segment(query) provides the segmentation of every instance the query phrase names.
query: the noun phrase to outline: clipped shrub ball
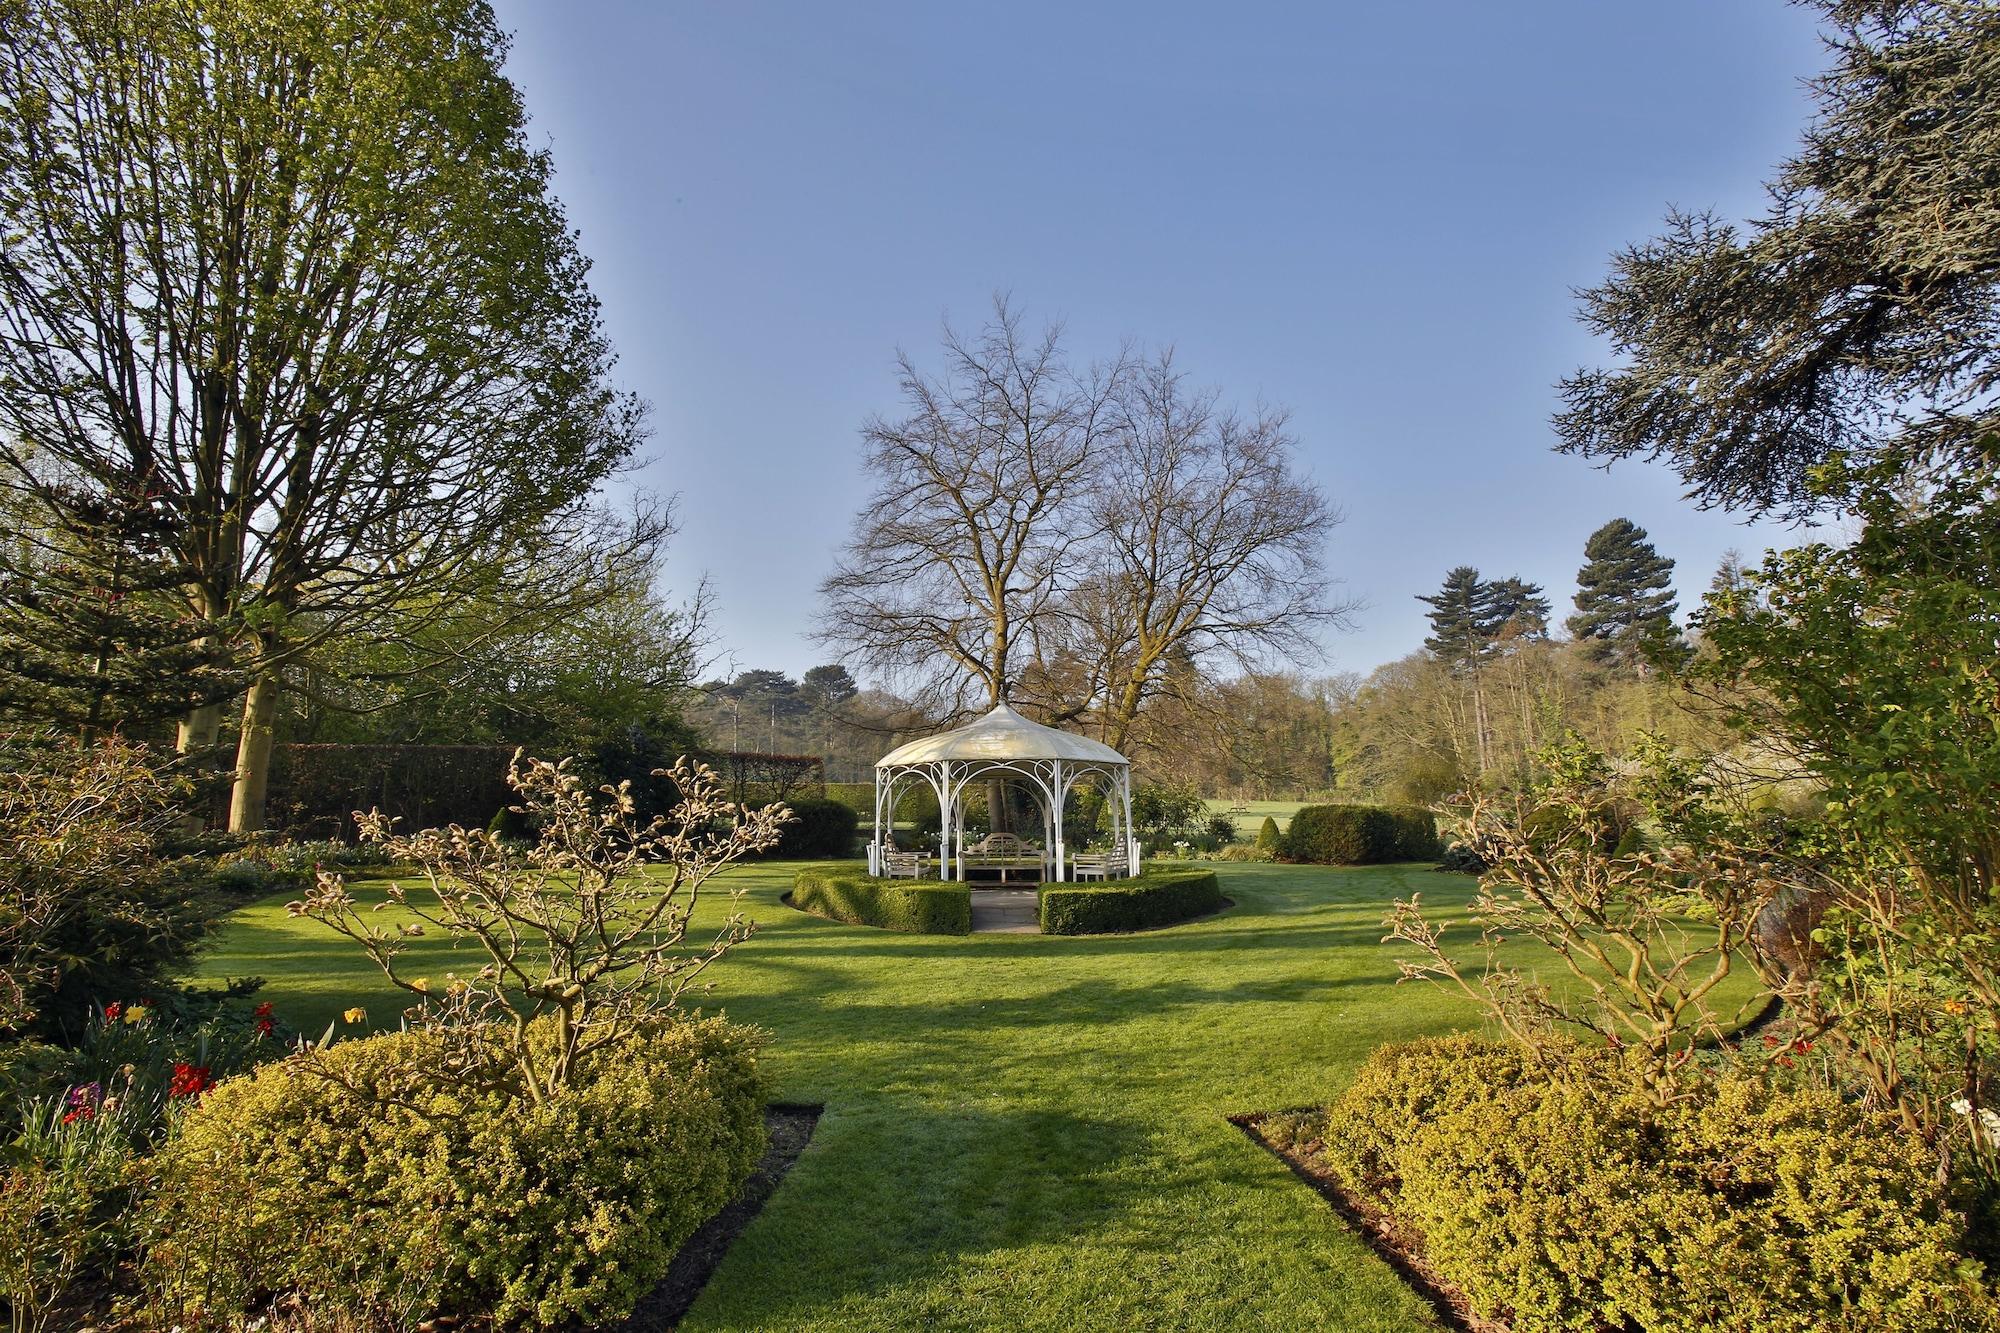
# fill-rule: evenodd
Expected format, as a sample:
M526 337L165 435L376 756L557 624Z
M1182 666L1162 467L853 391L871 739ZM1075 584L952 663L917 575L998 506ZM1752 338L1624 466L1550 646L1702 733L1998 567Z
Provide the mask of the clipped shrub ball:
M1664 1107L1632 1089L1611 1057L1579 1048L1542 1057L1477 1037L1449 1037L1384 1047L1375 1053L1340 1100L1293 1133L1311 1140L1341 1183L1419 1236L1426 1261L1464 1292L1477 1312L1521 1331L1632 1328L1664 1333L1726 1328L1769 1333L1878 1330L1917 1333L1990 1328L1997 1311L1963 1245L1965 1220L1951 1209L1921 1146L1890 1122L1820 1090L1771 1088L1744 1078L1691 1081Z
M806 798L785 802L793 817L781 827L779 842L764 855L777 859L847 858L853 855L858 820L855 810L841 801Z
M1281 851L1288 860L1320 864L1365 864L1394 860L1398 831L1390 812L1374 807L1342 805L1305 806L1294 814L1283 838Z
M762 1035L715 1019L657 1026L592 1058L580 1083L539 1106L508 1090L451 1086L440 1078L448 1050L436 1033L413 1031L338 1043L311 1061L290 1060L218 1084L183 1120L159 1156L138 1226L148 1242L142 1272L158 1319L188 1326L222 1325L276 1297L290 1297L319 1317L348 1319L363 1327L402 1327L440 1316L487 1320L500 1329L563 1327L620 1318L659 1280L680 1244L737 1192L763 1151L766 1081L757 1064Z

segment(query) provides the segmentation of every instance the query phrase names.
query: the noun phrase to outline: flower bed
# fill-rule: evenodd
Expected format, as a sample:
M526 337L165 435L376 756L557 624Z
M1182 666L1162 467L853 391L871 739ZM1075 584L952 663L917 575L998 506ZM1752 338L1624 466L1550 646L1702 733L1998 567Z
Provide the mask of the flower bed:
M1043 884L1039 896L1040 924L1043 934L1076 935L1142 930L1170 925L1219 910L1226 904L1212 869L1165 870L1151 867L1138 878L1089 885L1071 884Z
M798 872L789 901L796 909L837 921L910 933L962 935L971 931L971 895L966 884L887 879L868 876L861 866L811 868Z

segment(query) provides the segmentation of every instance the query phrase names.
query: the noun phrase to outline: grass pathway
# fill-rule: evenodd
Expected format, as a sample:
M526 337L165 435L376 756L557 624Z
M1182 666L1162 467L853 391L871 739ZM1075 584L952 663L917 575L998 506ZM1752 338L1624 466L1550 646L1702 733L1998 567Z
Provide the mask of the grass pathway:
M826 1105L814 1140L764 1212L736 1244L682 1327L691 1330L1077 1329L1400 1330L1434 1327L1429 1311L1301 1184L1224 1119L1229 1113L1296 1106L1331 1097L1376 1044L1472 1023L1470 1009L1433 988L1395 985L1394 949L1379 942L1389 900L1420 889L1429 903L1462 903L1471 881L1414 867L1343 869L1246 864L1218 866L1234 910L1171 930L1127 937L905 936L822 921L781 905L791 869L772 865L737 872L761 932L720 967L711 1007L770 1029L781 1097ZM202 970L207 976L263 974L279 1011L313 1033L350 1003L392 1022L400 1003L342 942L268 901L242 911ZM438 973L477 964L436 944Z

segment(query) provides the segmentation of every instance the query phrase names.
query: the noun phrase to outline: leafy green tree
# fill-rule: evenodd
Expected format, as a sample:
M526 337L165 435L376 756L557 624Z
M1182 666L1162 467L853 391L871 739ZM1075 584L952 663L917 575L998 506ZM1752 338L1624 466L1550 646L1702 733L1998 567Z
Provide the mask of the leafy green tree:
M1577 613L1566 622L1573 637L1597 647L1609 659L1622 663L1635 661L1643 647L1670 642L1675 634L1672 618L1678 604L1670 584L1675 562L1658 554L1643 529L1624 518L1617 518L1596 530L1585 543L1586 563L1578 570Z
M1556 420L1561 449L1591 458L1659 457L1674 466L1702 504L1804 516L1828 502L1810 483L1811 468L1836 454L1977 454L1977 439L2000 423L1994 392L2000 382L2000 108L1992 73L2000 56L2000 8L1951 0L1814 0L1827 16L1833 65L1811 85L1818 111L1799 151L1777 169L1765 216L1741 228L1704 213L1670 215L1663 235L1618 254L1608 281L1584 294L1582 319L1609 340L1618 364L1580 372L1561 385L1566 407Z
M1817 543L1767 555L1761 567L1710 595L1700 621L1711 652L1695 668L1745 701L1735 721L1745 733L1776 739L1825 786L1826 804L1800 884L1811 965L1794 974L1786 997L1809 1030L1845 1054L1871 1094L1899 1110L1925 1137L1971 1148L1991 1179L2000 1180L2000 1145L1980 1119L1952 1106L1991 1106L1989 1083L2000 1054L2000 716L2000 484L2000 441L1989 439L1963 468L1926 472L1926 492L1913 504L1908 460L1890 457L1816 470L1821 496L1861 519L1861 535L1849 545Z
M462 573L585 496L626 459L642 434L641 405L609 384L612 356L573 236L549 191L550 159L529 146L519 96L500 71L507 43L484 0L205 0L136 6L121 0L15 0L0 27L0 354L0 482L58 514L72 493L101 498L142 486L172 518L173 559L187 571L180 593L211 647L230 650L250 677L238 742L231 825L258 828L285 665L326 639L363 630L390 607L452 594ZM220 707L197 707L183 722L183 748L207 749L221 726Z

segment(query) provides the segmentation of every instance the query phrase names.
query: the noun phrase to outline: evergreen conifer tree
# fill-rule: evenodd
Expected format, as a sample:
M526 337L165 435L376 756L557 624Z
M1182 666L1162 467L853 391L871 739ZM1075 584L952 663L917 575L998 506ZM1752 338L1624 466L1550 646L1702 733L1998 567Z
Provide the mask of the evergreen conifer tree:
M1432 608L1428 615L1433 631L1425 640L1425 647L1437 657L1461 666L1474 664L1484 652L1493 632L1491 600L1487 584L1481 583L1476 567L1461 566L1450 570L1438 594L1417 597Z
M1546 638L1551 607L1541 586L1522 580L1517 574L1485 584L1486 620L1493 638L1514 641Z
M1617 518L1596 530L1585 543L1586 562L1578 572L1577 611L1566 623L1575 640L1620 663L1634 661L1648 643L1666 643L1677 637L1672 618L1678 604L1670 586L1674 561L1658 554L1643 529L1624 518Z

